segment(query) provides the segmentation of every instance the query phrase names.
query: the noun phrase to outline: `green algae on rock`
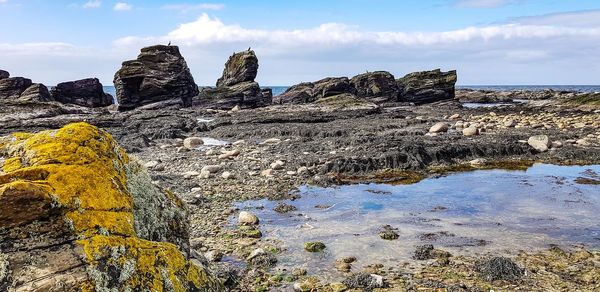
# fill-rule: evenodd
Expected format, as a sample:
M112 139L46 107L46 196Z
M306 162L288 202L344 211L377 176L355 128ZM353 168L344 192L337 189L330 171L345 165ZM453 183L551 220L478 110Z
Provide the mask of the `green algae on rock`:
M0 155L6 159L0 179L0 284L1 290L80 291L117 291L138 290L161 291L218 291L223 287L205 268L195 265L189 258L188 228L186 222L187 215L182 202L175 196L152 185L146 171L134 160L129 157L107 132L85 123L74 123L57 130L44 131L34 134L16 133L0 139Z
M306 242L304 245L304 249L309 252L319 252L323 251L326 247L326 246L324 243L320 242Z

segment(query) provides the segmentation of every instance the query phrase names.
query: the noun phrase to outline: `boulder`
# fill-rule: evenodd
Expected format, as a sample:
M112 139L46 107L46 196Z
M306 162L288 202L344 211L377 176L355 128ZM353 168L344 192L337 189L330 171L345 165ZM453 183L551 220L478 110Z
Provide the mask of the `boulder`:
M342 94L350 94L354 95L355 89L352 85L347 77L328 77L315 82L306 82L295 85L289 88L282 94L276 97L275 98L275 103L280 104L296 104L313 102L319 99Z
M370 72L358 75L353 78L349 81L354 88L357 96L362 98L384 100L396 100L398 93L398 87L395 78L391 73L384 71L377 71L375 72Z
M40 83L35 83L30 86L23 92L21 94L19 98L19 100L28 101L36 101L43 102L52 101L54 100L51 95L46 86Z
M445 122L439 122L435 124L430 128L429 133L436 133L447 132L449 128L449 125Z
M537 151L540 152L546 152L551 144L549 139L547 135L535 135L537 136L533 136L528 139L528 144Z
M132 60L123 62L121 69L117 71L114 77L114 84L119 105L119 110L130 110L145 105L158 102L170 100L176 100L181 105L185 107L191 106L193 97L199 93L198 87L195 83L185 60L181 54L177 46L157 45L143 48L142 49L136 60Z
M4 99L11 100L15 100L19 99L22 93L33 84L31 80L26 78L20 77L8 77L10 78L0 79L0 100Z
M414 102L412 103L419 104L428 103L451 99L455 98L455 84L457 80L457 75L455 70L446 72L441 72L440 68L435 70L411 73L396 81L400 90L399 101Z
M109 94L104 93L103 86L97 78L88 78L85 79L60 83L50 90L53 99L62 103L69 104L74 104L86 107L105 107L113 104L113 97Z
M172 193L158 188L139 162L125 153L108 133L86 123L74 123L57 130L44 131L34 134L20 133L0 138L0 155L5 161L0 178L0 287L5 291L160 291L167 287L173 291L225 291L220 282L204 267L196 265L190 258L189 235L185 205Z
M222 77L218 79L216 86L219 87L226 86L230 86L245 82L253 82L257 76L259 64L255 52L252 50L248 50L242 52L234 53L228 60L223 71Z
M277 104L296 104L309 103L315 101L315 99L312 94L314 86L314 83L310 82L304 82L290 87L282 94L274 98L273 102Z
M9 78L10 76L9 72L4 70L0 70L0 80L3 79Z
M262 90L257 82L254 81L257 75L258 65L258 60L253 50L248 50L243 52L235 53L226 62L222 77L218 79L216 88L209 87L203 88L198 96L196 104L205 107L220 109L229 110L237 106L241 108L253 108L266 106L272 104L272 91Z

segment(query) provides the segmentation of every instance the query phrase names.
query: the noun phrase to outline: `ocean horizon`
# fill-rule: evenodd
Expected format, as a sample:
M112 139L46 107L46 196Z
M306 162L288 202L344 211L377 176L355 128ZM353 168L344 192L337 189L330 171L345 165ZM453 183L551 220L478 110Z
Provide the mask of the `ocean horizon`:
M589 93L600 92L600 85L457 85L455 89L491 90L489 91L510 91L519 90L540 91L549 89L557 91L575 91ZM271 88L273 91L273 96L279 95L285 92L290 86L261 86L261 88ZM105 92L115 96L116 94L116 90L114 86L103 86Z

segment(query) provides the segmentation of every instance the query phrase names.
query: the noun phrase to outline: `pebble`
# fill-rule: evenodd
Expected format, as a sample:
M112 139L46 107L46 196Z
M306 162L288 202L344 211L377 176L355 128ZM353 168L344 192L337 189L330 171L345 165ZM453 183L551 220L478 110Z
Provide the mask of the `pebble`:
M461 118L461 115L459 114L455 114L451 116L450 115L449 120L457 120Z
M153 169L159 165L159 162L157 161L150 161L146 163L145 162L144 166L149 169Z
M200 175L200 173L196 171L189 171L183 174L184 179L191 179L189 178L195 177Z
M262 171L261 172L261 176L267 177L271 177L273 176L272 172L273 174L273 169L267 169Z
M436 133L447 132L449 128L449 126L447 123L443 122L440 122L435 124L430 128L429 133Z
M183 145L186 149L190 149L188 150L194 149L204 144L202 138L198 137L189 137L183 140Z
M281 139L275 138L272 138L268 139L262 142L261 144L276 144L281 143Z
M246 141L244 140L240 140L233 142L232 145L235 146L241 145L246 143Z
M475 127L470 127L463 129L463 135L466 136L473 136L478 135L478 129Z
M300 166L297 170L298 175L299 174L303 174L307 172L308 172L308 168L304 166L301 167Z
M250 260L258 256L266 254L266 252L261 248L257 248L253 250L247 258L247 260Z
M238 218L238 222L242 225L257 225L259 222L259 218L255 215L249 212L245 211L241 211L239 214Z
M201 170L201 174L203 172L213 173L216 173L220 171L221 171L222 168L221 165L206 165L208 166L204 166Z
M223 253L219 251L215 250L213 250L205 253L204 255L208 261L209 260L211 262L220 262L223 257Z
M234 179L235 177L236 176L232 173L228 171L226 171L222 173L221 177L224 179Z
M226 151L222 154L218 156L218 159L229 159L238 156L240 153L241 152L237 149L233 149L235 150L227 151Z
M201 179L207 179L211 177L211 173L208 171L203 171L205 170L201 171L198 177Z
M231 110L231 112L239 112L241 109L239 105L234 106Z
M529 138L527 142L532 147L539 152L547 152L550 145L550 141L547 135L536 135L538 136L533 136Z
M270 164L271 169L276 170L282 169L285 164L285 162L280 160L278 160Z

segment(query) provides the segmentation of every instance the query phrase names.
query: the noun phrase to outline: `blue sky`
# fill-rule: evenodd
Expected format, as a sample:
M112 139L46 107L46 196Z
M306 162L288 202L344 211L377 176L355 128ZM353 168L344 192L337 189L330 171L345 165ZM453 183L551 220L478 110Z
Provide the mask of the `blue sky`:
M600 0L443 0L421 1L376 0L230 1L72 0L0 0L0 68L7 70L14 76L24 76L49 85L62 81L98 76L105 85L111 85L113 75L123 60L135 58L142 46L171 41L180 47L197 82L204 85L214 84L229 54L252 46L259 56L260 64L258 81L265 85L288 85L329 76L351 76L365 71L388 70L398 77L413 71L437 68L459 70L459 84L600 84Z

